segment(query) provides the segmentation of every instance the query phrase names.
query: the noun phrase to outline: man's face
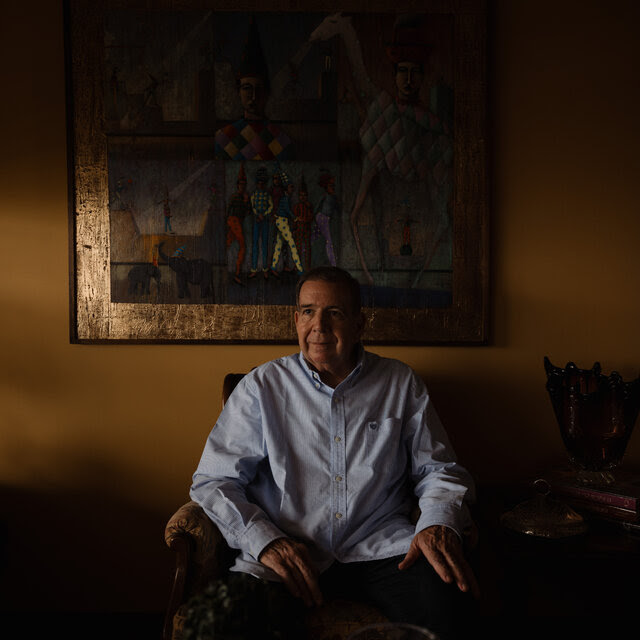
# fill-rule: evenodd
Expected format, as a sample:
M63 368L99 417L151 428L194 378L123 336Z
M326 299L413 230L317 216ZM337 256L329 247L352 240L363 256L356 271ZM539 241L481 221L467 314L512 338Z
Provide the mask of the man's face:
M300 290L298 307L294 315L299 345L303 355L309 364L320 373L323 380L330 384L336 384L345 378L356 364L356 346L360 341L364 324L364 318L361 312L356 311L347 286L342 284L320 281L306 281Z
M410 101L417 99L424 77L424 72L421 64L407 61L398 63L396 69L395 79L398 96L401 100Z
M245 191L247 182L243 180L238 180L237 185L237 189L239 193L243 193Z
M245 77L240 79L239 93L244 113L244 118L248 120L258 120L263 118L265 104L267 97L263 79L259 77Z

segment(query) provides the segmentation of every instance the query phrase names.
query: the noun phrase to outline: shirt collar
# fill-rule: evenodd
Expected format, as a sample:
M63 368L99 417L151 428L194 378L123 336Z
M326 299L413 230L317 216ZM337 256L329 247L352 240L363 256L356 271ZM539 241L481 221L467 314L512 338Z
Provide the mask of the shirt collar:
M366 363L366 353L361 342L358 346L356 365L346 378L335 388L341 388L350 387L354 385ZM300 364L311 382L318 390L324 388L333 393L334 389L323 383L318 372L311 368L303 356L302 352L299 352L298 356Z

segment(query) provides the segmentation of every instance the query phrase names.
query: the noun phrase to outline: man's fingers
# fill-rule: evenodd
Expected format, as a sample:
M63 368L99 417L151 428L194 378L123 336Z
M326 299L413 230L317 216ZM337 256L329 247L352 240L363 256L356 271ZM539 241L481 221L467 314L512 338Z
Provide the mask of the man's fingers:
M310 591L304 578L298 566L294 563L284 561L271 567L282 580L285 586L291 594L295 597L302 599L307 606L311 606L312 602Z
M414 538L411 548L419 551L428 561L442 580L449 584L454 582L461 591L465 592L470 591L474 597L480 598L480 589L472 569L466 559L460 542L453 530L443 526L435 525L419 532Z
M464 573L467 586L474 598L479 599L481 595L480 592L480 588L474 573L470 566L465 560L466 569Z
M302 599L306 606L311 606L312 602L312 598L307 584L299 569L296 565L287 568L283 577L286 586L293 595Z
M480 589L472 569L464 555L461 545L457 544L447 549L443 555L452 572L453 578L461 591L465 592L470 591L475 598L479 597L480 593Z
M304 601L309 606L322 604L322 595L319 586L316 572L305 548L303 555L307 556L302 563L299 558L296 564L301 582L299 586L305 594Z
M453 582L453 579L449 564L444 556L440 552L430 548L426 548L424 551L424 555L439 576L444 582L449 583Z
M322 603L322 596L318 584L316 572L307 549L304 544L285 538L281 538L272 542L261 554L259 560L274 571L282 580L286 587L294 597L299 597L309 606Z
M473 571L464 557L459 557L453 566L455 579L459 587L462 591L471 591L474 596L479 595L479 589Z
M307 547L302 544L302 556L303 562L301 567L301 571L311 595L313 602L317 605L321 605L323 600L318 581L318 572L314 565Z
M420 551L417 547L412 544L409 550L402 561L399 563L398 568L400 570L405 570L412 566L421 555Z

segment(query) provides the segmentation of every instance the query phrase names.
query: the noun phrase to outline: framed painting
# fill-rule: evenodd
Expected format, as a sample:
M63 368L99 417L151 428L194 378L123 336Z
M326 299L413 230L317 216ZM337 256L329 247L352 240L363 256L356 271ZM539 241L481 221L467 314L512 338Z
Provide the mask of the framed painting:
M65 7L67 60L70 206L71 334L72 342L207 342L294 343L293 307L298 276L318 265L343 267L359 280L368 324L365 335L369 344L485 344L488 336L488 214L486 70L486 9L484 0L425 0L418 9L413 2L347 1L340 12L325 2L277 3L266 11L253 2L189 0L67 0Z

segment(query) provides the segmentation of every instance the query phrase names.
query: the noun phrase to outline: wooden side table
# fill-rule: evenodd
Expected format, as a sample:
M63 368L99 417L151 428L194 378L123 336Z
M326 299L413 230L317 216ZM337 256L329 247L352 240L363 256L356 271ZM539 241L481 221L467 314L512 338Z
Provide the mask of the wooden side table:
M484 487L480 493L480 532L484 536L485 556L488 552L494 565L492 578L499 603L494 612L502 632L499 637L516 637L547 638L554 630L564 633L566 638L598 638L627 637L629 626L635 623L635 613L640 597L640 536L624 531L621 526L591 517L587 520L588 530L582 535L556 539L540 538L518 533L502 527L499 520L501 514L531 496L521 487L498 487Z

